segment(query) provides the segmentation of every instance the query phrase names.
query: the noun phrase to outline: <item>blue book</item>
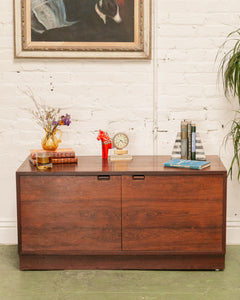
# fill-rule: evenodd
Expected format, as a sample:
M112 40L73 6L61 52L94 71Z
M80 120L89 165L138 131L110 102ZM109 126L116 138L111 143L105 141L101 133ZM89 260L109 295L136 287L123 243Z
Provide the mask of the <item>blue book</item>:
M206 167L210 166L211 163L208 161L203 161L191 160L177 159L173 159L164 163L164 167L184 168L195 169L199 170L200 169L206 168Z

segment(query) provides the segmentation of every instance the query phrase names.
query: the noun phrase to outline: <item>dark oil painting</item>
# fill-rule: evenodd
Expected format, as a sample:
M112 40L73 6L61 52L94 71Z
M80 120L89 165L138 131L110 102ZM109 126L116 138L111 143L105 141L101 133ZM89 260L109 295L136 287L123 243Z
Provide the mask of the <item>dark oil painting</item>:
M31 41L34 42L116 42L134 42L134 0L31 0Z

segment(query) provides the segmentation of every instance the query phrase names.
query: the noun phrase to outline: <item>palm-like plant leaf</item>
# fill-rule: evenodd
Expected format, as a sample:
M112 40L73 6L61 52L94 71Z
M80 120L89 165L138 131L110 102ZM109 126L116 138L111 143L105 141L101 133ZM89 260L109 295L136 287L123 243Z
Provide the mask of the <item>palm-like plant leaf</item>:
M233 168L234 164L236 164L238 168L238 174L237 176L239 181L240 177L240 121L239 117L236 116L235 120L233 120L230 132L228 134L225 138L225 142L229 139L231 139L233 143L234 156L233 156L230 167L228 173L229 174L232 180ZM237 110L236 114L240 114L239 110L238 112Z
M234 39L231 37L235 34L236 34L240 35L240 31L238 28L238 30L231 32L228 36L226 41L225 41L220 49L220 53L229 41L236 41L234 46L233 49L229 50L223 57L220 63L219 70L219 75L221 75L224 89L225 96L229 99L230 95L237 96L240 104L240 49L240 39Z
M218 54L221 52L228 42L235 42L234 47L225 54L220 62L218 74L218 79L221 75L225 96L229 99L231 95L232 96L237 97L240 106L240 29L237 29L229 34L226 40L223 44ZM240 119L239 117L240 111L237 111L235 118L232 123L231 129L227 136L225 141L231 139L233 143L233 147L234 153L230 166L228 173L232 179L233 170L233 166L236 164L238 168L238 173L237 175L239 181L240 177ZM235 35L237 36L235 39Z

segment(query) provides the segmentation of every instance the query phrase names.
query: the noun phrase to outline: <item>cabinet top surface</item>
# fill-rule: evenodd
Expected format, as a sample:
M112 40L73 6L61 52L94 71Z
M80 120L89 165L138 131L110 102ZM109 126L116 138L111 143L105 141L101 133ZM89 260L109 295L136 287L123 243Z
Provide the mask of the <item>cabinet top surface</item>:
M23 175L41 175L45 176L52 175L96 175L100 174L119 175L145 174L154 175L172 174L176 175L185 174L200 174L202 175L211 173L222 174L227 172L219 157L213 155L211 156L207 156L207 161L211 161L211 166L201 170L195 170L164 167L164 162L170 160L170 156L134 156L132 161L121 161L111 162L108 160L103 160L101 156L78 156L78 163L74 164L56 164L48 171L43 172L39 170L29 162L29 156L18 169L16 174Z

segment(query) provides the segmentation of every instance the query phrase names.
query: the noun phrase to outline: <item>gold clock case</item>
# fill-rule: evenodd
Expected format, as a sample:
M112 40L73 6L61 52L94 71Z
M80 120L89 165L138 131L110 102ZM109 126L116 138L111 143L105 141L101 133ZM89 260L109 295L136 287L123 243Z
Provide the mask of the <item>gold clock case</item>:
M127 147L127 146L129 143L129 139L126 133L120 132L116 134L115 134L113 138L113 143L114 147L116 147L118 149L122 149L126 147ZM118 135L123 135L125 138L126 136L127 142L124 146L125 147L121 147L117 146L116 141L117 136L120 136Z

